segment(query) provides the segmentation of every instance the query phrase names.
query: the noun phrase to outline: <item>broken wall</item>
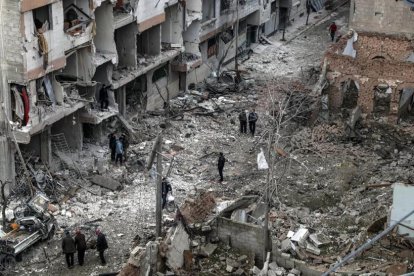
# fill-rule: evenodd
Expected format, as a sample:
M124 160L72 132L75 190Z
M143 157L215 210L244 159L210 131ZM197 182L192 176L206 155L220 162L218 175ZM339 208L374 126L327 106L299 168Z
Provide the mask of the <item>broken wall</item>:
M329 91L329 107L332 112L338 112L341 108L343 100L343 92L341 89L341 83L348 80L352 80L359 84L358 104L364 113L372 113L374 110L375 88L380 85L386 85L390 87L391 99L389 111L389 120L393 122L397 121L401 89L405 87L413 87L413 82L412 77L414 73L414 63L407 61L413 50L410 40L389 36L360 33L357 41L353 45L356 52L356 58L340 54L345 47L348 37L343 37L340 42L332 46L328 51L326 55L329 64L327 77L331 85Z
M59 1L44 7L49 9L49 29L44 32L42 36L36 36L33 12L32 10L23 13L21 22L20 22L15 26L24 25L19 27L24 33L24 39L23 49L21 44L19 45L20 55L23 53L24 66L26 74L25 77L25 81L40 78L47 72L59 69L65 67L66 61L63 44L64 46L66 39L64 32L63 7L63 2ZM48 46L43 50L48 52L45 59L43 55L39 55L39 38L43 36ZM47 65L47 70L44 69Z
M156 25L160 24L165 21L165 13L164 11L165 3L169 1L165 0L162 0L155 2L152 0L141 0L137 2L137 7L135 10L135 15L137 19L138 27L139 32L142 32Z
M393 184L393 202L391 210L390 224L394 223L398 221L409 213L414 210L414 201L412 200L414 196L414 186L406 184L398 183ZM398 232L400 235L408 234L409 237L414 238L414 214L405 220L401 222L401 224L397 226Z
M183 45L183 37L182 33L183 29L183 14L182 7L177 4L170 7L166 9L166 18L165 22L161 24L162 38L162 42Z
M404 34L412 37L414 33L414 14L410 9L410 5L409 5L403 1L381 0L352 0L351 2L349 27L358 31L383 33L388 34Z
M244 223L234 221L223 217L218 217L216 227L211 235L218 236L221 241L228 243L233 247L245 252L251 252L255 253L255 260L260 263L262 263L264 259L263 255L265 246L264 245L264 232L262 227L255 225Z
M129 24L120 28L115 31L115 38L118 56L119 61L118 66L121 67L131 67L136 68L137 66L136 40L138 31L135 24Z
M161 66L154 70L152 70L146 74L148 87L147 92L147 105L146 109L151 110L162 109L164 106L164 100L167 101L168 97L171 99L177 96L179 92L179 73L171 70L169 64L167 64L168 70L168 75L154 82L153 83L153 78L154 72L158 69L163 67Z
M82 150L83 142L83 127L80 121L80 112L78 111L68 116L67 116L53 124L51 129L52 135L61 133L65 135L66 141L69 147L74 150L79 152Z
M114 30L115 32L114 26L113 19L114 21L113 12L113 5L109 2L103 2L100 7L98 7L95 11L96 30L96 34L93 41L97 52L106 53L116 53L116 45L114 39Z

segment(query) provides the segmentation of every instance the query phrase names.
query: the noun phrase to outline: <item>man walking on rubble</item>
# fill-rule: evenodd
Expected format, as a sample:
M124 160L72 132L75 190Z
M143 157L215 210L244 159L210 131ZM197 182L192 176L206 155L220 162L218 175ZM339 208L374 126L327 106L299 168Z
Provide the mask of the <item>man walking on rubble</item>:
M224 181L223 180L223 170L226 159L225 160L224 156L222 152L219 153L218 164L218 169L220 177L220 182Z
M75 244L77 250L78 262L80 266L83 266L84 262L85 250L86 252L87 247L86 242L85 235L81 233L80 228L76 229Z
M122 161L127 161L127 150L129 146L129 142L126 136L127 135L123 133L120 138L120 140L123 146L123 158L124 160Z
M332 42L334 41L336 30L337 32L337 24L336 26L335 22L332 22L331 26L330 24L329 30L331 37Z
M246 112L242 110L239 114L240 128L240 132L243 133L247 133L247 116Z
M162 180L162 209L164 209L167 202L167 196L170 191L172 195L172 187L170 183L165 176Z
M115 164L117 165L119 160L121 166L123 163L123 154L124 152L123 145L120 139L117 139L116 142L116 153Z
M99 94L99 98L101 106L101 110L109 109L108 108L109 103L108 98L108 91L107 91L109 87L104 84L103 84L100 90Z
M108 135L109 141L109 146L111 153L111 161L115 161L116 147L116 139L117 141L115 134L116 133L112 133Z
M101 262L102 265L106 265L106 262L104 254L105 250L109 248L108 247L107 241L105 236L102 232L100 228L97 228L96 230L97 240L96 247L97 245L97 250L99 253L99 255Z
M75 243L74 239L70 236L70 232L67 230L65 230L65 236L62 241L62 250L65 255L68 268L71 269L73 268L74 264L74 254L76 250Z
M256 126L256 121L258 120L258 116L254 109L249 113L248 117L249 123L249 128L252 135L254 138Z

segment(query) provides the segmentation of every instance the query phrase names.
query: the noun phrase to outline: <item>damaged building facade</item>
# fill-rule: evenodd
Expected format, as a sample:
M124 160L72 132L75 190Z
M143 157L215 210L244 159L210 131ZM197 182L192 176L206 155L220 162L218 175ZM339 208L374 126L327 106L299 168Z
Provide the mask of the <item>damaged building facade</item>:
M414 101L414 49L413 45L414 25L414 15L412 5L405 1L371 1L352 0L350 11L350 32L339 40L339 42L331 46L326 55L328 63L328 72L327 77L330 83L328 94L329 101L329 108L332 113L337 113L344 109L352 110L359 106L362 112L374 118L383 117L390 123L397 123L410 115Z
M5 0L0 12L1 26L2 91L1 95L2 109L0 116L1 128L0 152L2 156L0 163L0 180L11 181L22 172L15 168L15 163L23 163L20 152L39 157L44 164L51 164L52 150L62 150L66 148L77 151L81 151L84 137L99 139L104 136L103 128L112 116L127 116L128 111L163 109L169 99L187 90L189 86L202 81L213 72L233 64L237 49L238 56L245 55L254 44L259 42L261 36L277 31L281 26L279 18L283 15L284 24L304 14L306 10L306 1L276 0L216 0L212 1L202 0L123 1L81 0Z

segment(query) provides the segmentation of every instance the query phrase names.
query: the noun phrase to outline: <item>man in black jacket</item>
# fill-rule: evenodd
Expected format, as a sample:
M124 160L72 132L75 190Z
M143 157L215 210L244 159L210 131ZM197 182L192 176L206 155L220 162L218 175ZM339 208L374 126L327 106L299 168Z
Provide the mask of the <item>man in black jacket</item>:
M167 198L168 192L171 192L172 195L172 189L171 185L165 176L162 180L162 209L164 209L167 201Z
M97 245L96 243L97 249L97 250L99 253L99 255L102 265L106 265L106 261L104 255L104 251L109 248L108 247L107 241L105 235L101 232L100 228L96 229L97 241Z
M258 116L256 112L255 113L255 109L253 109L249 114L248 118L249 122L249 128L252 135L254 137L256 125L256 121L258 120Z
M99 98L101 105L101 110L108 109L109 102L108 99L108 93L107 89L110 87L103 84L100 90L99 94Z
M244 113L243 109L239 114L240 128L240 132L243 133L247 133L247 115L245 111Z
M74 264L74 254L76 250L75 243L68 230L65 231L65 236L62 241L62 250L65 255L68 268L73 268Z
M220 182L224 181L223 180L223 170L225 162L226 161L222 152L220 152L219 155L218 163L218 167L220 178Z
M80 266L83 266L84 262L85 250L86 252L87 247L86 242L85 235L81 233L80 229L76 229L75 244L77 250L78 256L78 261Z
M111 154L111 161L115 161L116 145L116 139L117 141L115 134L116 133L112 133L108 135L109 141L109 146Z

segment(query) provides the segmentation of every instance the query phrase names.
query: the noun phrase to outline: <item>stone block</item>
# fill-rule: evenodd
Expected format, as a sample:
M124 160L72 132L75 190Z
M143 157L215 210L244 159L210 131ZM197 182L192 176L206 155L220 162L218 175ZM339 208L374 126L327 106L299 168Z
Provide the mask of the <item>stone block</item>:
M276 262L272 262L270 263L269 264L269 269L273 270L277 270L279 267Z
M92 183L100 186L113 191L118 191L122 189L123 187L121 183L109 177L107 177L99 175L96 175L92 177L91 181Z
M208 243L200 248L200 250L199 254L202 256L208 257L212 255L217 248L217 245L215 244Z

